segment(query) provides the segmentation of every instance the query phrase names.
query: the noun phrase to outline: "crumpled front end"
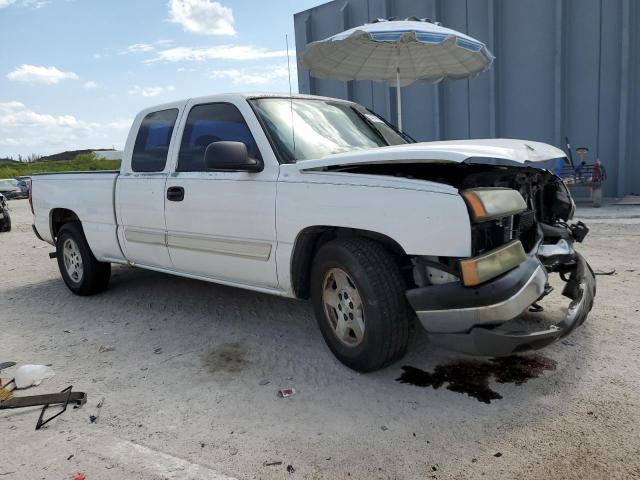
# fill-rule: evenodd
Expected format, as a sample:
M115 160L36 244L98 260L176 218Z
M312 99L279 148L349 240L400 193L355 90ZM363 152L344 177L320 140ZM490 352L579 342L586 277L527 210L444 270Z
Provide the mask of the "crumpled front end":
M459 190L467 203L472 224L472 257L459 259L423 257L413 259L413 274L417 287L407 290L407 297L422 325L435 343L468 354L488 356L503 356L523 351L542 348L568 335L584 322L592 308L596 292L596 282L594 274L584 257L574 250L573 245L583 240L589 230L581 222L569 225L575 206L563 183L547 171L526 172L519 168L510 176L504 169L481 174L486 185L489 178L495 180L487 186L467 185ZM525 312L542 310L538 303L554 289L549 284L549 276L558 273L565 283L562 293L569 301L566 313L553 324L542 326Z
M559 322L539 330L523 329L523 323L511 323L551 291L548 282L549 273L544 264L536 255L532 255L516 268L494 280L475 287L466 287L459 283L452 283L409 290L407 296L425 330L434 342L451 349L475 355L502 356L523 351L542 348L568 335L585 321L592 308L596 292L596 281L592 270L584 258L575 250L563 265L567 281L562 293L571 300L563 318Z

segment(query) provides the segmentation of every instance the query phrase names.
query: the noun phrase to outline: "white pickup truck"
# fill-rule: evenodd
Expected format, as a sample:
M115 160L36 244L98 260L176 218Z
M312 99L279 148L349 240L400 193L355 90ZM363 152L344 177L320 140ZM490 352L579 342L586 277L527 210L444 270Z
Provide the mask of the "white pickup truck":
M329 347L340 361L359 372L377 370L400 358L406 350L411 325L416 318L434 342L475 355L504 355L545 346L565 336L586 319L595 298L595 277L585 260L573 248L574 241L581 241L588 230L583 224L569 225L575 206L563 181L534 163L566 156L561 149L533 141L498 139L416 143L375 114L355 103L323 97L225 94L174 102L143 110L135 119L128 137L120 171L35 175L32 180L31 193L35 235L56 246L56 255L63 281L77 295L92 295L106 290L113 262L284 296L312 300L319 327ZM537 321L524 322L518 318L551 291L547 277L556 271L566 283L563 294L571 300L566 315L557 323L540 327Z

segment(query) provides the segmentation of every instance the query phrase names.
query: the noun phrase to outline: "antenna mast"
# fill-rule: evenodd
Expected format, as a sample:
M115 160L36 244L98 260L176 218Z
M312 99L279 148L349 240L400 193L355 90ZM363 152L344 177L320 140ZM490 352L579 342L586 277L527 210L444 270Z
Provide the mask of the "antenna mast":
M292 88L291 79L290 60L289 53L288 34L285 34L286 49L288 74L289 90L290 104L291 120L292 136L292 140L294 159L295 161L295 155L296 149L295 138L294 115L293 111Z

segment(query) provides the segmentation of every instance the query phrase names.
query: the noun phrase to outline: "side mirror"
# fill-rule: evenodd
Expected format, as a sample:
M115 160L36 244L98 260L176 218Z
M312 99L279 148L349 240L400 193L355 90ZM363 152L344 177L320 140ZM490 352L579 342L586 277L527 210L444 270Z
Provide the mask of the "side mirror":
M217 141L208 145L205 151L205 158L204 158L206 170L221 171L237 171L258 172L263 170L263 164L262 160L250 158L245 144L241 142L229 141Z

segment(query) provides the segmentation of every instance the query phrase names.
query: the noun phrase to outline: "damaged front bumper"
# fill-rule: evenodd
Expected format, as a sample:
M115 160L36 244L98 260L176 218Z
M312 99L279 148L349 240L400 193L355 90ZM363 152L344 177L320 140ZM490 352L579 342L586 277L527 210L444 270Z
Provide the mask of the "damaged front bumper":
M489 356L504 356L523 351L542 348L566 336L584 322L593 305L596 289L595 276L585 259L571 248L570 267L564 269L570 275L562 293L572 300L562 321L537 331L525 330L509 321L517 318L533 304L549 292L547 267L543 265L536 255L530 255L527 260L514 269L493 280L476 287L465 287L460 282L456 282L413 289L407 292L407 297L426 331L434 342L447 348L474 355Z

